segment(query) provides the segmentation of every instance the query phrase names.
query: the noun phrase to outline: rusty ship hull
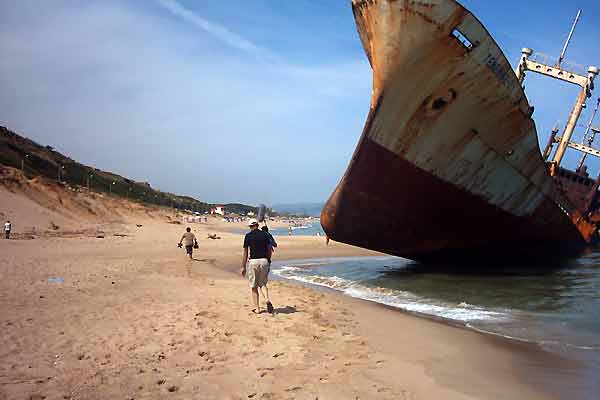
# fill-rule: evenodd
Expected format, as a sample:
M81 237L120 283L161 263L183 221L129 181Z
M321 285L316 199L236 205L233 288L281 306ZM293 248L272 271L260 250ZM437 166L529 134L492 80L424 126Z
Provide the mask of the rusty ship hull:
M533 111L517 78L505 56L485 28L468 10L453 0L411 1L389 0L353 0L352 6L360 38L373 71L373 87L370 111L361 138L344 176L323 208L321 223L327 235L333 240L419 261L446 261L523 255L534 257L574 254L582 250L591 239L595 227L584 219L550 175L540 152L535 124L531 117Z

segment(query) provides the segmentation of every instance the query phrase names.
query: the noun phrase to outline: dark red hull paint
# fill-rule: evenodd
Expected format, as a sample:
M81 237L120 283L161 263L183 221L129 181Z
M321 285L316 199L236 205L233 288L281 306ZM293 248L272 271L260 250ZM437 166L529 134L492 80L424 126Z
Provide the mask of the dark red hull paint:
M333 240L419 261L497 260L525 256L538 259L573 254L585 248L585 242L574 225L565 217L561 215L556 205L548 204L536 211L535 217L528 218L518 217L490 204L484 199L469 193L422 170L369 139L364 134L346 174L325 206L321 215L321 223L328 236Z

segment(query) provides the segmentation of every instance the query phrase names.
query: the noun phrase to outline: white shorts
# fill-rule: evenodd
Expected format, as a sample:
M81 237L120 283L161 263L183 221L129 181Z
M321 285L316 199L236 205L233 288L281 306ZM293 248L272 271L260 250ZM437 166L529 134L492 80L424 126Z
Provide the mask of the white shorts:
M266 285L268 281L268 276L270 269L270 265L269 261L265 257L260 259L250 259L248 262L247 275L249 282L250 287L253 288L262 287Z

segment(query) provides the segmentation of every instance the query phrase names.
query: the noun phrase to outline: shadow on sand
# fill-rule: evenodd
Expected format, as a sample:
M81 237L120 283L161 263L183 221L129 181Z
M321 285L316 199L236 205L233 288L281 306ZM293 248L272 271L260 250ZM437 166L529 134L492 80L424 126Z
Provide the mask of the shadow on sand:
M298 312L298 311L295 307L291 306L284 306L286 307L276 308L274 310L274 314L292 314Z
M204 262L212 264L215 264L216 260L217 259L204 259L192 258L191 261L198 262Z

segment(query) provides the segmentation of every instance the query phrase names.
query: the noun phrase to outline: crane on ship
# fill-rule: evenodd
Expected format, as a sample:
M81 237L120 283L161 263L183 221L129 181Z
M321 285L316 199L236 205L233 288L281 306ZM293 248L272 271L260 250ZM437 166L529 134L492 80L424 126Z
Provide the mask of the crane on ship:
M600 151L592 146L596 136L600 131L600 127L592 125L600 107L600 97L596 102L582 139L579 143L572 140L572 136L588 99L592 97L596 79L600 71L598 67L592 65L587 68L587 73L565 64L565 56L577 25L583 12L578 10L560 55L554 64L548 57L535 54L531 48L523 48L521 58L515 72L520 83L523 84L527 72L533 72L551 78L579 86L581 89L561 135L557 124L552 130L542 155L550 173L571 203L584 212L588 221L600 226L600 198L598 190L600 186L600 174L595 180L590 178L585 163L588 155L600 158ZM561 165L567 149L571 149L582 153L581 157L574 172ZM548 161L556 144L556 148L553 158Z

